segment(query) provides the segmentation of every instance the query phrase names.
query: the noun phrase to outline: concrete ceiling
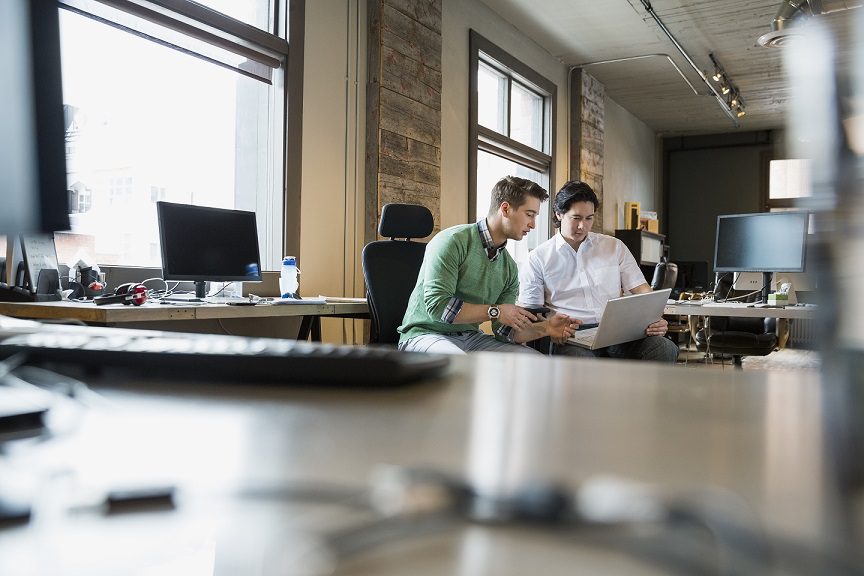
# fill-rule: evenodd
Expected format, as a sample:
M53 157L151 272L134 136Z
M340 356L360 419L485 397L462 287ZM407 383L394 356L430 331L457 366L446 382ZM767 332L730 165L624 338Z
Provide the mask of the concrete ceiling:
M666 135L705 134L782 128L789 89L783 66L783 48L766 48L757 44L757 37L768 32L781 4L780 0L654 0L650 2L654 12L697 67L709 80L714 68L709 57L712 52L739 90L746 107L746 116L736 121L726 114L709 88L639 0L482 0L492 9L568 66L581 66L604 85L608 96L657 132ZM811 17L828 27L838 40L841 63L847 58L853 10L845 10ZM617 59L629 59L621 62L597 63Z

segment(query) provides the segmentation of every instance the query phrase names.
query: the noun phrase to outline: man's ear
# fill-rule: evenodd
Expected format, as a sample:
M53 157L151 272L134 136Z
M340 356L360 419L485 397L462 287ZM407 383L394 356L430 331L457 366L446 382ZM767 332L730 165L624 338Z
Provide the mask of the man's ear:
M508 201L503 201L499 206L499 212L505 217L509 217L511 210L511 206Z

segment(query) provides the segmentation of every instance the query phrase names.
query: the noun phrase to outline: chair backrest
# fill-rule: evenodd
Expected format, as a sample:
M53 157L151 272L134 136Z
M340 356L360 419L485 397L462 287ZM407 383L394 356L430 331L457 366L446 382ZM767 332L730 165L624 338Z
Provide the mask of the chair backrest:
M677 283L678 269L676 263L661 261L656 264L651 284L652 290L658 290L668 288L675 288Z
M434 224L432 213L423 206L404 204L386 204L382 210L378 234L391 239L374 241L363 247L362 263L372 323L370 343L395 344L399 341L397 328L401 324L411 292L415 286L426 248L426 243L412 241L411 238L423 238L431 234Z

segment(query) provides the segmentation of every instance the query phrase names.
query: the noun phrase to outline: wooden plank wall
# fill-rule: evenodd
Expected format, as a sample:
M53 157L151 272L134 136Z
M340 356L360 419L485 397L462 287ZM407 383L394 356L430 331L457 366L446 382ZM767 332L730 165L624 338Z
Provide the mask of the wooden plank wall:
M580 180L591 186L600 201L602 207L603 195L605 125L605 90L603 85L582 70L576 69L571 76L571 114L570 171L569 178ZM603 210L599 209L595 214L594 231L603 233Z
M368 51L366 178L366 243L377 238L377 228L382 206L392 202L420 204L428 207L433 213L436 231L440 229L441 145L441 100L442 78L441 66L442 36L441 0L368 0L369 42Z

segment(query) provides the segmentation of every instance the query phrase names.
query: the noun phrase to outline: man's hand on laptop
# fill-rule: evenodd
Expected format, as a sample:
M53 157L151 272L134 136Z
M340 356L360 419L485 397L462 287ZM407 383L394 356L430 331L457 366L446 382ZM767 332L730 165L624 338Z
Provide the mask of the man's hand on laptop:
M547 333L554 344L564 344L569 338L575 334L582 322L581 320L570 317L564 314L557 313L547 320Z
M500 314L498 320L501 324L512 327L517 330L522 330L531 326L531 324L537 320L537 316L526 309L513 304L499 304L498 307Z
M648 326L646 329L646 336L662 336L666 334L668 330L668 324L667 320L661 318Z

